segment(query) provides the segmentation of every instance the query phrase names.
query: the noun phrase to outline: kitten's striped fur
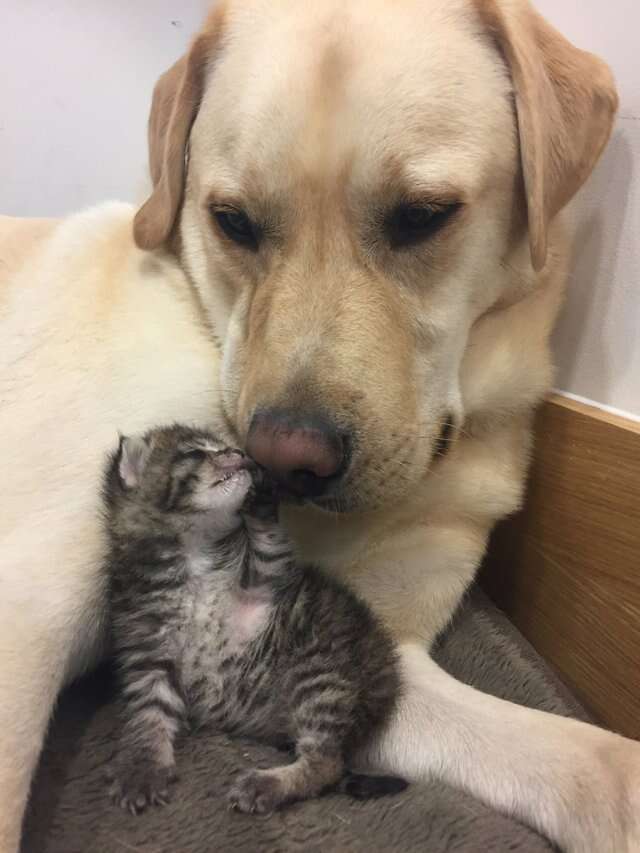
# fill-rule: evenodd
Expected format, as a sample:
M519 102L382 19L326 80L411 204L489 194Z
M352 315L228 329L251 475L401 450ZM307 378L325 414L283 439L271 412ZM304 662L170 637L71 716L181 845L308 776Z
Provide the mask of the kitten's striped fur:
M121 677L123 722L118 751L111 767L112 795L122 806L136 813L148 804L165 802L174 773L174 740L189 725L210 724L229 733L246 735L278 744L293 743L296 757L291 764L267 770L250 770L237 780L230 793L230 804L243 811L269 811L283 803L313 796L347 778L347 790L367 796L402 789L401 780L345 776L345 764L353 750L387 719L399 695L400 685L395 650L389 635L365 605L346 588L312 568L297 567L286 534L278 524L275 504L265 490L253 487L260 475L240 452L228 449L210 433L177 426L156 429L139 438L124 439L110 462L105 482L106 520L110 543L109 566L114 647Z

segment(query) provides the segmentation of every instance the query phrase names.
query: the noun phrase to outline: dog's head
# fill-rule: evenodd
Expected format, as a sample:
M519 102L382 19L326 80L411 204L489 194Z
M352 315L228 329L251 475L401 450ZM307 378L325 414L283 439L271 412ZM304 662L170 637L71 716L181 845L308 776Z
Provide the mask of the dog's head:
M143 249L167 244L179 253L222 348L222 384L225 410L250 452L294 491L335 509L367 508L407 495L429 469L438 448L452 439L466 416L459 373L472 327L481 316L531 292L546 261L548 224L586 179L608 138L616 105L615 89L606 65L570 45L522 0L327 0L312 4L289 0L222 0L186 54L160 79L154 94L149 133L153 194L136 215L135 238Z

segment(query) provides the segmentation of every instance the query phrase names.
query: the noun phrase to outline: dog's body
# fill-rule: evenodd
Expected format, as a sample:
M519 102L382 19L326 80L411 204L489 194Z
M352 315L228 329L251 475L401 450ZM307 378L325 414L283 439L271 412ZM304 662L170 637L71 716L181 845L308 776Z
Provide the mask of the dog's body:
M240 0L219 6L189 52L160 80L149 125L153 195L137 214L126 205L106 205L60 223L4 223L7 240L0 272L0 432L6 457L0 527L2 578L0 614L0 851L14 853L30 779L55 697L63 683L93 664L101 652L105 622L98 486L103 458L117 431L138 432L172 419L216 426L266 454L274 467L305 453L306 483L324 491L311 507L290 507L286 518L302 556L349 580L387 622L400 642L406 689L400 713L363 761L410 779L435 774L532 825L571 851L623 853L640 849L640 746L599 729L508 704L453 681L424 651L449 620L479 565L492 524L520 504L528 459L532 411L551 380L547 339L561 300L567 253L556 214L586 178L609 135L616 96L606 67L571 47L520 0L418 0L307 4ZM255 224L252 246L221 231L228 208L247 210ZM500 42L516 91L521 173L509 76L488 32ZM406 220L406 205L436 215L437 228ZM402 249L386 237L401 222ZM439 435L450 450L442 457L434 453ZM286 411L288 433L272 425Z

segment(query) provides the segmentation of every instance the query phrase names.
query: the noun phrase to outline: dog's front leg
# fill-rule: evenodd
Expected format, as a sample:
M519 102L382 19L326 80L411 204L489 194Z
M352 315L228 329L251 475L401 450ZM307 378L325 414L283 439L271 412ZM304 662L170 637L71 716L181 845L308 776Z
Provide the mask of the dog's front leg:
M0 578L0 853L15 853L19 847L22 821L32 779L56 697L64 683L97 660L103 642L104 620L102 581L97 571L78 572L69 568L75 547L70 540L62 550L47 547L47 529L40 529L27 536L25 530L16 530L14 543L3 540L2 574Z
M469 792L494 808L522 820L561 846L568 853L637 853L640 849L640 744L587 724L520 706L486 695L453 679L430 658L421 644L405 644L400 648L406 692L392 723L363 757L373 767L408 779L419 780L434 776Z
M65 652L59 632L57 638L38 632L36 625L26 648L6 631L6 611L2 606L2 644L0 650L0 788L0 853L14 853L19 847L22 820L32 777L40 751L50 712L63 679Z
M371 769L409 779L435 777L464 789L493 808L521 820L558 844L567 853L640 853L640 744L587 724L513 704L485 694L455 680L433 661L426 650L450 617L481 560L485 539L480 519L474 526L467 518L450 517L437 523L399 527L395 534L388 534L350 575L359 590L390 625L400 643L406 690L391 724L366 754L373 763ZM476 467L471 474L479 482L482 472Z

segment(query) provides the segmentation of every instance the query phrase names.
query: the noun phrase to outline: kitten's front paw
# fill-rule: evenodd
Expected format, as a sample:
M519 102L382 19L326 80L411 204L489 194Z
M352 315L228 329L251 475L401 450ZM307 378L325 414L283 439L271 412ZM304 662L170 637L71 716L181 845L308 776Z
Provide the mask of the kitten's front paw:
M282 780L275 770L251 770L244 773L236 780L231 789L228 796L229 807L240 812L264 814L272 812L285 802L286 796Z
M145 761L135 763L121 764L117 761L107 769L107 777L110 784L109 789L109 795L114 803L134 815L140 814L150 805L166 805L170 799L169 785L176 779L174 767L164 767Z

